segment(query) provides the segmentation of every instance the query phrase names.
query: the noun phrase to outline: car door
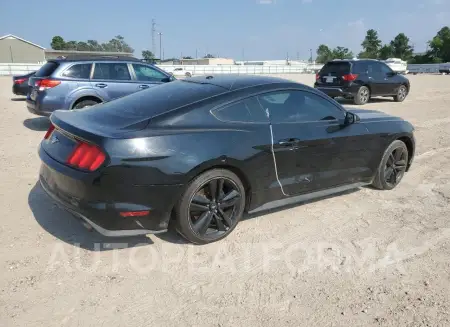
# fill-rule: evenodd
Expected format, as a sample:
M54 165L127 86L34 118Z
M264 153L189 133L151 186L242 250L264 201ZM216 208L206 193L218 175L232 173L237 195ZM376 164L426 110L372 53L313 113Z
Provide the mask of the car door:
M369 164L371 157L365 146L365 137L369 135L364 125L357 123L344 126L346 111L332 100L312 92L299 90L282 90L261 95L258 97L263 108L269 113L273 139L273 152L276 164L277 178L285 197L357 182L371 175Z
M132 81L131 75L128 64L125 62L96 62L94 65L94 72L91 81L92 86L100 97L105 101L109 101L133 93L137 91L136 85Z
M382 86L383 95L394 95L397 93L397 89L399 85L398 76L387 64L381 62L377 64L381 65L380 66L381 73L383 77L383 88Z
M151 87L162 84L169 81L170 77L162 72L153 67L149 65L132 63L131 65L133 70L134 80L136 91L142 90Z
M384 75L381 70L381 66L375 61L371 61L367 63L368 69L368 74L369 86L371 91L371 95L376 96L385 94L384 93Z

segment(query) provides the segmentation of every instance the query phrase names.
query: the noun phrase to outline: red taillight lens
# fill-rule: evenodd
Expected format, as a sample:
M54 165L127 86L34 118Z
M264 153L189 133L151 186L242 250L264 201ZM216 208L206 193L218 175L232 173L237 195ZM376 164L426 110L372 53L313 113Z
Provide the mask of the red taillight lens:
M44 139L48 139L51 135L53 132L55 128L56 127L52 124L51 124L46 133L44 137Z
M320 79L320 75L318 74L316 74L316 81Z
M346 74L348 75L344 75L342 76L343 80L348 81L353 81L357 79L358 75L359 74Z
M25 78L20 78L22 79L17 79L13 82L16 84L21 84L25 82L26 81L28 80Z
M76 168L88 170L93 171L97 169L105 162L106 156L98 146L92 145L84 142L80 142L67 160L68 164Z
M61 82L61 81L49 79L42 79L44 80L39 80L35 82L36 86L38 86L40 91L41 91L58 86Z

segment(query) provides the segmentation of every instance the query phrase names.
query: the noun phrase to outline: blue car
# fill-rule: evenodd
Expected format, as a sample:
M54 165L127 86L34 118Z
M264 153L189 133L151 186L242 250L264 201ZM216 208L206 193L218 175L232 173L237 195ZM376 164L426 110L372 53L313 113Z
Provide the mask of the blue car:
M152 65L135 58L127 57L107 57L83 58L79 57L50 60L39 69L28 81L29 91L27 95L27 108L31 113L42 116L50 116L55 110L64 109L69 110L82 108L111 100L164 83L170 82L175 79L172 75Z

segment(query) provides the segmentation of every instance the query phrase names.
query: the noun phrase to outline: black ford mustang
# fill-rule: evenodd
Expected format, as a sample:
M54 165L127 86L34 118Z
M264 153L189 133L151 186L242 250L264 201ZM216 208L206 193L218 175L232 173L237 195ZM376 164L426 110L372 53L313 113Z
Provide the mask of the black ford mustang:
M229 234L236 226L244 211L253 212L334 193L370 184L379 189L390 190L398 184L412 163L415 146L412 125L402 119L372 110L347 110L332 99L313 88L286 80L270 77L224 75L191 78L172 82L88 108L72 111L55 111L50 118L52 123L39 148L42 164L40 172L41 186L61 205L102 234L109 236L125 236L165 232L171 219L175 220L177 231L191 242L202 244L218 240Z

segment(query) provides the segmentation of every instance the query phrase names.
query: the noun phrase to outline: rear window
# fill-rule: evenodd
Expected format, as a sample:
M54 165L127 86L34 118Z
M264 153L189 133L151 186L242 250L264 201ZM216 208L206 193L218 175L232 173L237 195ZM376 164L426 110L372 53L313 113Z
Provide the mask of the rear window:
M99 119L104 123L113 122L118 120L127 121L133 121L149 119L170 110L226 92L224 88L209 84L203 84L192 82L177 80L152 87L148 89L131 94L94 107L83 109L86 118Z
M321 69L320 73L323 74L329 74L329 73L337 75L344 75L349 73L350 71L350 63L348 62L329 62Z
M59 65L57 62L50 61L46 63L36 72L35 77L47 77L51 75L56 69Z

